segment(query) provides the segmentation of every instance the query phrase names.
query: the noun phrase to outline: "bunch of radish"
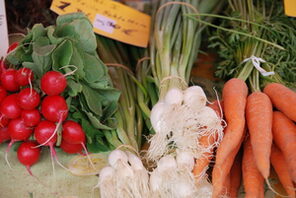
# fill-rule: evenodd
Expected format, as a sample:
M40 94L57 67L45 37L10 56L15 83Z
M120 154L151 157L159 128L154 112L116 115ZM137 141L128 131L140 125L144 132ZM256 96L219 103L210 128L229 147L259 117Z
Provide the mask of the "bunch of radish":
M0 143L10 140L5 153L5 158L9 167L8 153L15 142L22 142L17 151L19 161L26 166L31 176L30 166L38 161L41 150L39 147L44 146L49 146L52 160L55 159L58 164L62 165L58 160L55 149L58 137L58 132L61 132L61 144L59 145L64 152L68 153L82 153L83 149L87 153L85 145L85 134L80 124L71 120L67 120L68 114L68 106L64 97L61 95L67 86L66 75L56 71L49 71L44 74L41 79L40 84L36 81L34 85L37 84L35 89L33 86L34 75L31 69L27 68L13 69L6 69L3 61L1 61L0 101Z

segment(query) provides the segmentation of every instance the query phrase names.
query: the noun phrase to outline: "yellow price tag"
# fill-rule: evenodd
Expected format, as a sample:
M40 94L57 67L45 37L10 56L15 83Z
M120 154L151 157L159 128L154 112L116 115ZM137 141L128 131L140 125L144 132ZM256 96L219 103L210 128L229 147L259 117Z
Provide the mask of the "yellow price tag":
M296 0L284 0L285 14L288 16L296 17Z
M110 0L53 0L52 4L50 9L56 13L60 15L75 12L84 12L92 23L94 28L94 32L107 37L129 44L141 47L147 47L149 38L150 30L150 25L151 17L134 9L117 2Z

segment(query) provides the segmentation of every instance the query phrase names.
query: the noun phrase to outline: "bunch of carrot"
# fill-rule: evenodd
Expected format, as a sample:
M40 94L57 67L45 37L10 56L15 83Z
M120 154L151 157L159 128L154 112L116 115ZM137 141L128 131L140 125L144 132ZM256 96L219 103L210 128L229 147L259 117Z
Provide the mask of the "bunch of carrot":
M217 150L214 168L212 173L213 193L213 197L220 197L225 194L228 197L237 197L238 189L240 185L242 176L244 190L247 197L264 197L264 179L271 190L275 192L270 185L268 180L270 173L270 164L272 165L281 183L289 197L295 198L295 190L294 185L296 181L296 126L294 122L296 121L296 93L283 85L278 83L271 83L266 85L262 92L258 91L252 93L248 95L248 88L245 82L238 78L233 78L226 82L222 92L223 110L227 125L224 132L224 137L220 145ZM243 149L242 157L238 150Z

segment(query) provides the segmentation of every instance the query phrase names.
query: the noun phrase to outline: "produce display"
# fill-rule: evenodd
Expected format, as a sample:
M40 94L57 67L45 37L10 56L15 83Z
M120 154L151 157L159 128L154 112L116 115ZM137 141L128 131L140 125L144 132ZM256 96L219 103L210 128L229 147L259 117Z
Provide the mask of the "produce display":
M152 0L146 13L151 16L150 38L147 48L137 47L94 33L91 18L81 11L58 16L52 24L46 27L40 23L33 24L20 41L11 44L5 56L0 58L0 143L3 147L3 161L7 169L14 169L10 162L14 151L20 166L26 169L28 175L47 188L31 168L38 166L44 155L48 154L51 160L49 177L56 178L57 169L79 177L97 178L89 190L93 197L110 198L195 198L287 197L295 198L296 186L296 66L296 19L285 15L283 2L274 0L210 0L206 1L188 0ZM208 90L193 80L195 74L203 64L209 64L214 71L209 80L223 82L223 88L212 87ZM66 163L61 158L61 152L73 158ZM215 95L215 99L208 97L209 91Z

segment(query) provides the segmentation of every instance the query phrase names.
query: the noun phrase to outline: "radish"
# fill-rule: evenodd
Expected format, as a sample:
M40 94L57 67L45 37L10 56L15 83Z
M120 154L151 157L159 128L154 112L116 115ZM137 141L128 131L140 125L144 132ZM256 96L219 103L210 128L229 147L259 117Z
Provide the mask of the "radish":
M11 139L10 143L9 143L5 152L5 159L10 168L10 164L8 160L8 153L10 150L14 142L19 141L24 141L28 139L31 135L33 131L33 129L25 125L23 120L21 118L17 118L10 121L8 125L9 134Z
M17 95L18 94L11 94L4 98L0 105L0 112L5 116L10 119L14 119L19 117L21 113L21 109L18 104Z
M36 145L38 145L34 142L28 141L30 142L23 142L19 147L17 151L17 156L19 161L24 165L31 176L33 176L32 172L31 171L30 167L34 164L39 160L40 156L41 149L39 148L35 148Z
M3 99L7 96L7 92L5 88L2 86L0 86L0 103L1 103Z
M82 128L80 124L71 120L68 120L63 123L63 130L62 134L63 136L63 140L70 144L85 144L85 133Z
M3 87L7 90L12 92L17 91L18 91L20 87L19 86L16 81L16 70L14 69L10 69L2 71L1 76L1 83Z
M8 125L9 121L10 120L1 113L0 114L0 128L5 127Z
M17 84L21 86L25 86L31 83L34 78L34 76L32 70L28 68L21 68L16 71L16 80Z
M80 144L84 150L91 165L94 167L94 165L89 157L88 152L85 145L85 141L86 141L85 137L85 133L82 128L80 124L71 120L68 120L64 122L62 127L63 129L62 133L62 137L64 141L70 144Z
M2 127L4 128L0 128L0 143L2 143L8 140L10 140L10 136L9 132L8 127Z
M63 121L67 118L68 114L68 108L67 104L65 100L62 96L46 96L43 100L41 106L41 112L44 117L48 120L54 122L59 122L59 123Z
M55 71L49 71L43 75L41 79L41 88L43 92L50 96L57 95L61 94L65 89L67 85L66 79L64 75L62 73Z
M38 143L46 146L50 146L51 151L52 150L56 142L57 138L57 134L55 133L54 133L56 129L56 124L52 122L45 120L41 120L34 130L34 136L36 140Z
M8 54L12 51L17 47L18 47L19 43L17 42L13 42L9 47L7 50L7 54Z
M41 116L38 110L37 109L33 109L31 110L23 110L21 114L21 118L22 118L26 126L32 127L37 125L40 121L41 120Z
M71 154L81 153L82 155L82 151L83 149L82 144L72 144L65 142L67 141L62 140L60 147L64 152Z
M28 88L26 88L22 90L18 93L18 105L23 109L30 110L35 108L39 105L40 101L40 96L36 90L34 89Z
M37 147L44 146L42 145L49 146L50 150L51 157L52 163L53 171L55 170L53 160L55 159L56 162L62 167L66 169L59 161L55 150L54 147L55 143L56 145L57 137L57 132L58 128L55 123L45 120L44 120L40 122L39 123L34 130L34 136L39 145L35 147Z

